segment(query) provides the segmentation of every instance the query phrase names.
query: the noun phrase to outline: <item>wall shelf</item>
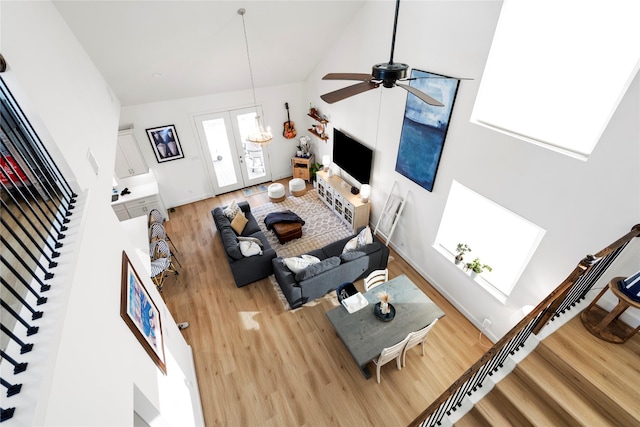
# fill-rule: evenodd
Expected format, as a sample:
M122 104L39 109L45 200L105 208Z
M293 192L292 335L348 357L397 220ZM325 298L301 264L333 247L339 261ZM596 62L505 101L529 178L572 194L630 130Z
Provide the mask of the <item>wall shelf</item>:
M322 124L325 131L326 133L326 125L330 122L326 119L322 118L315 114L307 113L309 114L306 114L314 120ZM322 134L317 131L314 127L312 127L308 129L310 133L324 141L326 141L330 138L325 134L327 133Z
M330 138L329 137L325 135L325 136L320 135L314 128L309 128L308 131L317 137L325 141L326 141Z
M311 115L313 114L309 113L307 115L312 118L316 121L321 122L319 123L325 124L329 123L329 121L316 115Z

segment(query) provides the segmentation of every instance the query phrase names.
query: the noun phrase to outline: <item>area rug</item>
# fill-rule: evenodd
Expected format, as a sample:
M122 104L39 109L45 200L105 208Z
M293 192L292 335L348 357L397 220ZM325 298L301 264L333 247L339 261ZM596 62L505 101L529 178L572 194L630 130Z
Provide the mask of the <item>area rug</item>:
M271 245L280 257L287 257L296 256L325 246L330 243L349 236L353 234L350 228L318 198L315 190L310 190L301 197L287 196L283 202L277 203L268 203L251 210L259 225ZM274 233L266 229L264 219L268 213L291 210L305 221L302 230L302 237L285 243L281 245Z
M344 238L353 234L350 228L318 198L315 190L310 190L301 197L287 196L283 202L277 203L269 203L252 209L253 214L272 248L274 248L278 256L283 258L295 256L323 247L330 243ZM274 233L266 229L264 219L268 213L291 210L303 219L305 223L302 228L302 237L285 243L281 245ZM288 303L275 279L273 274L269 278L285 309L290 309Z
M268 188L265 184L262 184L254 186L243 189L243 195L246 197L267 192Z

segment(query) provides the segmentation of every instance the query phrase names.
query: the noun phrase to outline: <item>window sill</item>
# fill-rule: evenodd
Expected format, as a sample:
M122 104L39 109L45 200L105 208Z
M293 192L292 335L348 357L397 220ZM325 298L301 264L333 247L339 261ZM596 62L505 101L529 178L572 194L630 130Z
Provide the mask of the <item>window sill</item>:
M434 244L432 247L452 264L457 269L470 280L474 281L478 285L487 292L494 298L505 305L508 297L499 291L488 281L479 274L472 278L470 273L464 269L464 262L457 264L455 262L455 256L440 245Z

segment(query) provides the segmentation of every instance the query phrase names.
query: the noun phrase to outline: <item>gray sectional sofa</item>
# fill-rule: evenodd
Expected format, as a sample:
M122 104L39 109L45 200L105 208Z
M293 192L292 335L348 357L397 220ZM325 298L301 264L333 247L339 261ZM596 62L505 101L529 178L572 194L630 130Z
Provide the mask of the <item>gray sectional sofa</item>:
M239 247L238 234L232 229L230 220L224 214L223 210L226 206L222 207L218 207L211 211L213 219L223 244L232 273L237 287L241 287L269 276L273 273L272 260L277 256L275 251L270 245L266 237L262 232L255 218L252 214L248 202L244 201L238 203L238 207L243 211L248 221L240 235L246 237L253 237L259 239L262 243L262 255L257 255L248 257L244 257Z
M332 243L322 248L306 253L320 259L322 263L313 265L297 273L293 273L285 264L282 257L277 257L272 260L274 275L291 308L296 308L325 294L336 289L342 283L355 281L365 277L374 270L387 268L389 250L374 234L372 243L342 255L344 246L354 235Z

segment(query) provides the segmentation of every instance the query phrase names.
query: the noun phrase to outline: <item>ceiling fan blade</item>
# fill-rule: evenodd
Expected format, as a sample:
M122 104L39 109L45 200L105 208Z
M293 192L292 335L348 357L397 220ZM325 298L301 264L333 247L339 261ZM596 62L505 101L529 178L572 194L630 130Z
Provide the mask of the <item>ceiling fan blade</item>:
M379 87L378 83L366 81L353 85L322 95L321 94L321 99L330 104L337 102L350 97Z
M474 80L473 78L457 77L440 76L436 75L430 75L432 76L417 77L413 77L402 79L402 81L409 81L421 79L445 79L466 80Z
M423 101L428 104L434 106L443 106L445 105L425 93L411 86L399 83L396 83L396 85L403 88Z
M373 76L371 74L361 73L330 73L321 78L324 80L349 80L368 81L373 79Z

